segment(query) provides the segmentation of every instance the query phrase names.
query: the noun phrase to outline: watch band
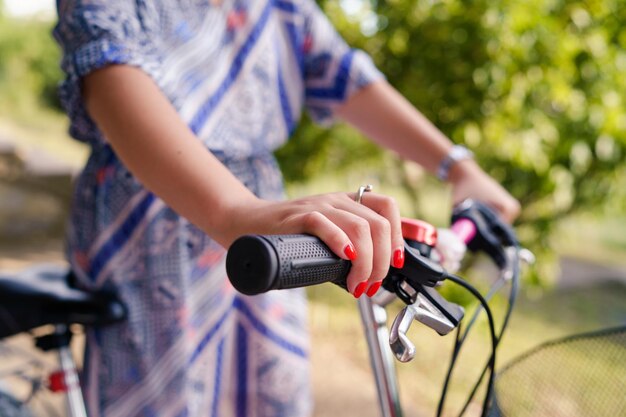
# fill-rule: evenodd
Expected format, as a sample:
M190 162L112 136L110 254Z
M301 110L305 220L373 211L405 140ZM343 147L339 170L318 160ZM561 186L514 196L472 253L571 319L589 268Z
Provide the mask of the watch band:
M451 168L459 161L467 159L473 159L474 153L464 146L460 145L454 145L440 163L437 170L437 178L442 181L447 181Z

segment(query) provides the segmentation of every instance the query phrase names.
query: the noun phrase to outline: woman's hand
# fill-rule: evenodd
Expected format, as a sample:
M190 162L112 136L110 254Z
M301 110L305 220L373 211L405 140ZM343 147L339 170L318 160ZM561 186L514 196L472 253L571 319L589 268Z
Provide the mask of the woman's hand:
M404 241L402 236L400 214L397 204L392 198L371 192L363 193L361 204L356 203L354 193L332 193L279 202L260 200L240 206L230 216L233 220L231 224L225 225L223 235L227 247L238 236L249 233L262 234L285 234L304 233L317 236L328 245L331 250L341 258L352 261L352 266L347 279L347 288L357 298L365 293L371 297L377 292L391 265L400 268L404 262Z
M472 198L485 203L495 209L505 222L511 223L520 215L520 203L513 197L499 184L491 177L486 174L473 160L463 160L455 164L450 171L449 180L453 187L453 203L456 205L468 198Z

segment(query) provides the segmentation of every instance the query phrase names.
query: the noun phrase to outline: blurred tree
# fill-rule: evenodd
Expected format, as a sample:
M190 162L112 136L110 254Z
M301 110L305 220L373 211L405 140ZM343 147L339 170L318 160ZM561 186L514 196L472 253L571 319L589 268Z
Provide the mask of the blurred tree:
M538 275L549 276L553 264L549 262L550 236L555 220L581 209L623 212L626 180L626 79L623 75L626 68L626 8L621 0L570 1L566 0L531 0L523 2L512 0L476 0L469 2L458 0L327 0L319 2L351 45L367 50L391 82L449 137L476 150L479 163L523 202L524 211L519 222L520 236L537 252L543 254ZM362 141L356 134L344 135L345 127L340 126L325 133L305 122L296 133L297 138L278 154L290 179L299 180L314 175L317 169L349 168L367 155L369 163L382 160L380 151ZM392 170L387 176L402 176L403 170ZM306 164L297 164L298 155L306 155ZM414 191L419 184L405 181Z
M32 20L13 19L0 14L0 113L5 115L28 114L37 108L50 108L56 110L60 110L57 94L57 85L62 76L59 65L60 57L60 52L51 36L52 22Z
M536 252L548 251L550 231L558 218L581 209L623 213L626 199L626 77L621 76L626 70L626 8L621 0L529 0L523 2L508 0L318 0L321 5L349 43L369 52L390 81L449 137L474 149L480 164L522 201L524 211L519 222L520 235ZM11 114L16 109L37 106L58 109L56 86L61 77L58 62L61 54L50 35L51 23L14 20L0 14L0 115ZM376 167L381 181L403 185L416 202L424 180L400 163L389 163L389 156L342 124L326 131L305 120L294 133L295 139L277 153L289 182L306 181L323 172L352 170L358 164ZM540 265L550 267L547 252ZM549 276L549 271L538 271L538 275Z

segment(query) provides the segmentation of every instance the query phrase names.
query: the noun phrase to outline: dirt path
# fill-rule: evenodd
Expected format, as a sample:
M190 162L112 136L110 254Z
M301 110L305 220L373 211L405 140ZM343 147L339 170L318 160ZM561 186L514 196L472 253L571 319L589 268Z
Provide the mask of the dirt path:
M559 288L574 288L595 285L601 282L612 281L620 282L626 285L626 267L622 266L608 265L603 265L570 257L563 257L560 262L561 272L561 276L558 282Z

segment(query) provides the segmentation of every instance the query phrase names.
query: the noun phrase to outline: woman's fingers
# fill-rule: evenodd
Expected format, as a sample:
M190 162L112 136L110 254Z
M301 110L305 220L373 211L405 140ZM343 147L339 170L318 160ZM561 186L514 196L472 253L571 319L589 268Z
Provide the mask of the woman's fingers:
M308 233L316 236L326 243L335 254L352 262L352 266L347 278L347 289L357 298L365 294L372 297L380 287L383 279L388 274L389 266L402 267L404 256L404 242L402 237L399 210L393 198L368 192L364 194L360 205L349 194L341 193L322 195L284 203L289 206L291 213L278 228L277 233Z
M483 202L495 209L498 213L507 223L511 223L519 216L521 209L520 203L507 191L503 187L471 161L462 161L464 162L454 165L459 172L456 178L452 179L453 189L453 203L457 204L469 197Z
M404 263L404 240L402 236L400 212L395 200L390 197L370 192L363 194L360 205L355 205L349 195L341 207L347 210L352 210L370 222L372 238L374 245L374 251L372 273L369 279L370 284L366 292L368 296L373 296L381 286L383 278L388 274L389 264L400 269Z
M342 258L351 261L352 265L347 280L348 291L358 298L367 290L367 278L371 272L372 245L368 223L363 219L350 213L327 206L314 211L294 215L286 222L286 226L291 229L319 237L333 252Z
M353 261L357 258L357 253L355 248L347 234L336 224L320 211L311 211L299 214L291 217L287 223L291 223L300 224L296 228L297 232L307 233L318 237L336 254L342 258L348 260ZM292 225L290 228L293 229Z
M496 210L500 217L509 224L513 223L520 213L520 203L514 198L503 188L499 184L487 177L480 183L475 183L465 184L455 187L453 194L453 200L456 205L468 197L483 202Z
M389 221L392 253L391 260L391 266L398 268L402 268L404 261L404 240L402 235L401 222L401 218L399 208L395 200L390 197L374 193L370 193L363 196L361 203Z
M520 214L521 210L521 206L519 202L508 194L506 194L498 201L494 202L495 207L500 215L507 223L512 224L515 220Z
M369 289L370 283L370 279L374 273L381 274L380 270L374 270L376 263L376 256L380 256L376 253L374 246L377 238L385 239L388 243L388 238L376 233L377 237L373 237L372 226L371 222L364 217L348 211L340 209L334 209L328 211L327 215L330 220L344 231L349 238L355 249L356 255L352 262L352 266L347 277L347 285L350 292L357 298L361 296ZM374 229L378 228L374 225Z
M361 204L356 203L349 194L338 195L339 199L333 202L333 207L344 212L331 211L328 216L343 229L350 238L360 256L353 263L353 267L349 277L349 283L358 282L359 288L355 295L364 292L371 297L377 292L391 265L401 268L404 261L404 242L401 231L400 214L397 204L392 198L382 195L369 192L362 195ZM361 284L367 280L367 285Z
M364 294L369 288L369 278L372 274L374 251L374 245L369 221L353 213L330 206L321 207L319 211L314 211L296 216L295 220L301 223L302 231L319 237L337 255L352 262L352 266L346 280L348 291L357 298Z

